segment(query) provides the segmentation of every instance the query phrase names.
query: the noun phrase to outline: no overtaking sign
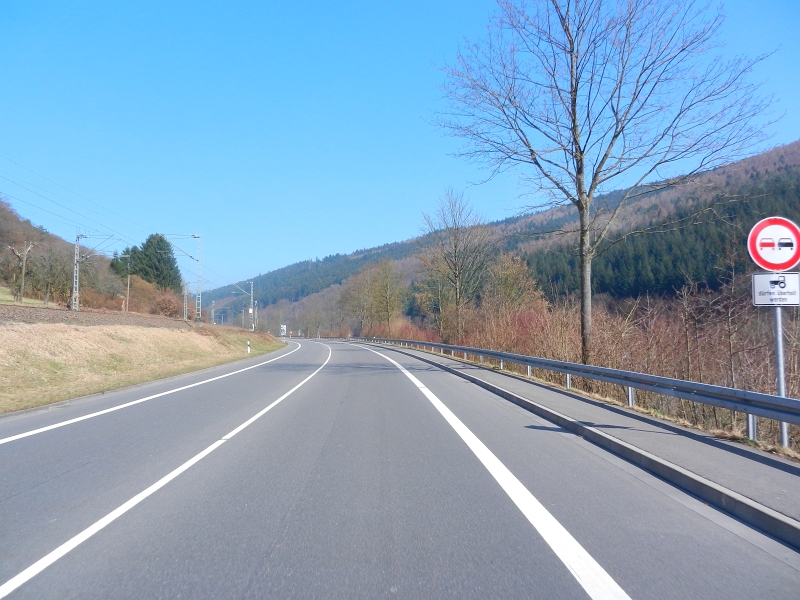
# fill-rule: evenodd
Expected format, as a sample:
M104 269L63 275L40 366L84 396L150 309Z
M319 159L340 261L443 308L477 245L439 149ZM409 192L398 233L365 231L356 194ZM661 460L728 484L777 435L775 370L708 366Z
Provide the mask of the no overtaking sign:
M770 305L774 307L775 325L775 353L777 396L786 397L782 323L781 306L800 305L800 274L786 272L800 262L800 229L793 221L780 217L771 217L760 221L753 227L748 237L748 251L754 262L769 273L754 273L752 277L753 304L759 306ZM757 427L755 415L747 414L747 437L755 441ZM780 427L781 446L788 447L790 442L787 423L781 422Z
M766 271L777 272L787 271L800 262L800 229L793 221L780 217L771 217L759 221L753 228L748 237L748 252L755 263Z
M786 273L800 261L800 229L793 221L780 217L771 217L759 221L751 230L747 242L749 254L755 263L770 273L754 273L752 277L752 296L754 305L763 306L800 305L800 276L796 273Z

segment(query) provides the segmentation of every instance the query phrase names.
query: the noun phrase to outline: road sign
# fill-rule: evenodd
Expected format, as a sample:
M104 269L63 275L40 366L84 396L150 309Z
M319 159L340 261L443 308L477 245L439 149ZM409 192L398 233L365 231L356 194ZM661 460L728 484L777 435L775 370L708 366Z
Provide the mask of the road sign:
M287 326L284 324L280 324L280 336L286 337L285 336L287 335Z
M800 306L800 273L793 272L789 273L783 272L781 273L753 273L752 278L752 298L754 306Z
M767 271L780 272L789 270L800 262L800 229L793 221L780 217L771 217L759 221L752 229L748 237L748 251L753 261L759 266Z

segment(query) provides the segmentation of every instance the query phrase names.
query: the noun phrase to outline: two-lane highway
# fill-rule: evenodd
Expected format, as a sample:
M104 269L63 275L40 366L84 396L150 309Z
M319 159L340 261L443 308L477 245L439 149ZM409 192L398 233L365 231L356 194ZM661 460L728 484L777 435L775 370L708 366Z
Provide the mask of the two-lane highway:
M438 598L800 598L800 559L796 553L639 470L478 387L399 352L351 344L302 341L272 355L208 371L0 419L0 594L15 598Z

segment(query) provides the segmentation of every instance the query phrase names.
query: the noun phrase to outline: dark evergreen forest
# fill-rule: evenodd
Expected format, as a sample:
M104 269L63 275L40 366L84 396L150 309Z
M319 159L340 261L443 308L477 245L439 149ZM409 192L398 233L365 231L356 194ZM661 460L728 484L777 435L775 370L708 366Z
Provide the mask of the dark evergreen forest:
M743 200L719 206L716 218L681 229L632 236L607 248L593 262L593 289L595 293L604 293L616 298L634 297L646 294L672 294L690 282L713 289L718 288L722 279L728 275L732 265L740 272L753 271L755 267L747 256L746 239L750 229L758 220L770 216L783 216L798 222L800 218L800 170L786 169L777 174L763 179L756 177L743 191ZM549 295L576 292L579 285L578 256L567 247L561 250L535 251L524 257L543 291ZM689 216L685 213L677 217Z

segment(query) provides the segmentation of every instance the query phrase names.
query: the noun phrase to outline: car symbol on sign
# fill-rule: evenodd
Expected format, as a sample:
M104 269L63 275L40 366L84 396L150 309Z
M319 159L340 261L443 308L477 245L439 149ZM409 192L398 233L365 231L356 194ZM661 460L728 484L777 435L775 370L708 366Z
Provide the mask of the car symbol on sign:
M762 250L769 248L775 250L775 241L771 238L761 238L759 241L759 249Z
M777 245L778 249L785 248L792 250L794 249L794 241L790 238L780 238Z

